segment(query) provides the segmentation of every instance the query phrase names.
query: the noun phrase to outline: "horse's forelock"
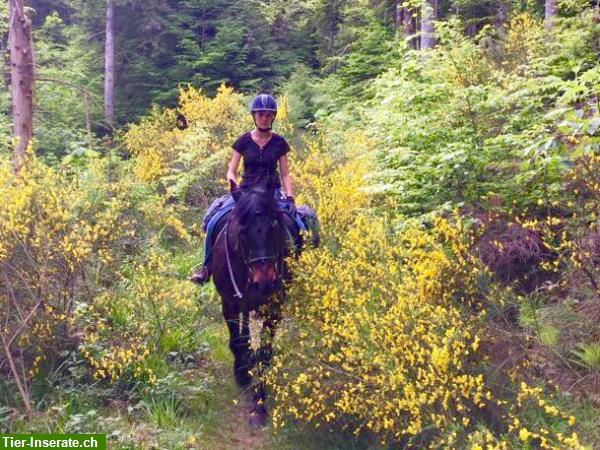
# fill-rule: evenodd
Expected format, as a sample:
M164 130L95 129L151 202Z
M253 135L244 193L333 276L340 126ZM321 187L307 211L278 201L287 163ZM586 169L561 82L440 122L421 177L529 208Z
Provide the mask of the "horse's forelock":
M273 191L258 187L253 189L243 190L238 200L232 213L235 218L241 223L247 222L248 217L256 210L265 210L269 216L278 216L277 202L273 195Z

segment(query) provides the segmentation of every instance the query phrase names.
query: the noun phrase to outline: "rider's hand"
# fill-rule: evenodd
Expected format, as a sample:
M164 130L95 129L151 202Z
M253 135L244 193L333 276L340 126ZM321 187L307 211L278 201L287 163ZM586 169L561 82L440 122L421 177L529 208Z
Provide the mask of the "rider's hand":
M288 207L290 211L290 212L293 216L297 215L297 212L295 202L295 198L292 196L287 196L286 199L288 203Z

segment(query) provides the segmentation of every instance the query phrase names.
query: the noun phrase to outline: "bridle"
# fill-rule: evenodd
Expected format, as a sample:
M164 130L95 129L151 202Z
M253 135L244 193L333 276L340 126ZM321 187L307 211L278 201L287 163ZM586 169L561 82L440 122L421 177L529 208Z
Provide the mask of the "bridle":
M239 239L239 247L243 256L246 269L246 276L244 290L246 290L250 280L251 274L250 265L254 263L259 263L269 261L275 261L276 270L277 272L277 283L280 284L281 282L283 271L283 247L281 247L278 255L257 257L255 258L248 258L248 253L245 249L243 243L243 238L240 234ZM228 230L230 222L233 217L233 212L228 218L224 228L223 229L224 234L226 259L229 276L235 292L234 296L241 299L243 295L237 283L231 262L229 247L229 237ZM282 226L280 221L278 225Z

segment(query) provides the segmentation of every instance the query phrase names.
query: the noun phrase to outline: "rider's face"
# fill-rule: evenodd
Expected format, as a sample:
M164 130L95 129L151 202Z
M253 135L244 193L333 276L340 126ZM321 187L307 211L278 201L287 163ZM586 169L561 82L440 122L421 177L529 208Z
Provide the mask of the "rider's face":
M274 113L270 111L258 111L253 114L258 127L263 128L270 127L275 117Z

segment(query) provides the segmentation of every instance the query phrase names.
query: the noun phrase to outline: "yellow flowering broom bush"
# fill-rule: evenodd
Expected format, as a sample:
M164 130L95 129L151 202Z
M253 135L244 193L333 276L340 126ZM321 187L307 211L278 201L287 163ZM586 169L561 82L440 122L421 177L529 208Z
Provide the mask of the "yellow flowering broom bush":
M269 377L275 396L274 423L283 424L286 414L299 419L323 423L340 420L358 433L363 429L398 439L418 435L426 426L447 427L462 416L450 414L451 410L468 411L468 405L481 403L484 393L481 376L467 374L463 365L469 354L477 349L478 339L473 328L478 316L466 320L463 309L475 291L479 270L467 252L468 246L460 241L460 232L443 220L436 221L436 233L430 234L412 225L402 236L393 236L383 220L367 215L369 197L360 187L369 166L367 157L349 158L347 164L335 169L330 157L322 152L318 144L313 144L311 155L296 169L300 182L310 187L301 191L317 209L323 227L324 247L304 254L294 265L295 281L290 287L290 315L294 317L294 325L285 328L280 342L299 342L294 347L282 344ZM348 139L361 139L357 134Z
M125 147L130 154L135 155L134 172L138 179L144 182L160 182L170 196L185 200L194 205L206 204L219 191L213 180L223 178L230 155L231 145L240 133L250 126L251 122L242 101L241 96L223 85L218 90L216 97L212 99L205 97L202 92L191 87L179 90L179 106L175 109L153 109L148 117L137 124L132 124L123 137ZM183 129L176 128L178 114L185 118L188 126Z
M95 332L100 327L115 330L115 304L105 310L107 315L97 317L96 326L90 326L89 321L93 316L83 316L87 322L83 324L77 311L102 307L116 288L131 282L131 267L143 267L164 240L186 241L189 237L174 206L129 175L128 163L109 166L108 159L94 160L82 176L70 177L60 169L48 167L36 159L31 159L16 177L12 172L9 160L0 162L0 191L3 201L0 205L0 318L5 325L1 331L4 350L0 360L10 362L12 378L19 384L22 398L28 398L28 384L43 365L49 370L58 362L58 350L75 349L77 344L103 346L105 350L118 344L112 351L118 354L120 349L130 350L138 361L144 353L143 347L152 351L158 344L145 338L144 328L156 328L157 314L140 314L144 309L132 310L124 322L127 332L101 342ZM173 285L172 274L163 273L160 278L150 277L145 280L143 287L130 290L130 298L138 302L147 302L150 295L155 302L165 302L164 288L173 293L167 300L176 303L184 296L191 297L191 292L183 295L181 286ZM135 345L127 345L127 334L136 337ZM119 358L113 355L109 359L118 364Z
M161 357L172 351L193 351L199 311L194 300L194 288L190 284L173 277L173 269L169 254L154 248L145 258L133 264L131 278L118 289L102 293L90 305L82 305L77 314L78 319L84 325L85 339L80 348L85 358L92 368L94 378L115 381L127 375L136 379L143 379L154 385L156 380L155 366L157 362L151 358Z
M528 448L534 444L546 449L583 448L571 430L574 419L562 413L538 390L525 386L521 394L505 390L495 393L484 378L486 357L480 345L485 338L486 309L501 306L501 296L490 280L490 273L473 253L476 237L460 218L449 219L434 216L428 230L418 222L406 221L401 232L392 230L389 223L371 213L369 197L361 186L370 166L368 152L362 157L347 158L345 164L337 167L316 141L312 142L306 159L295 167L305 198L317 208L322 227L323 247L303 253L297 261L291 261L295 279L290 285L285 317L290 319L281 327L272 368L265 376L273 395L273 425L280 427L291 421L303 421L318 427L341 427L357 434L369 433L388 443L417 444L429 448L454 448L489 449ZM497 411L498 422L491 426L486 418L491 411ZM362 139L357 133L349 140Z
M431 234L413 226L402 235L391 239L383 221L359 215L337 250L325 248L303 255L295 266L296 280L290 291L290 312L294 318L294 325L284 330L283 341L293 340L299 344L292 347L282 346L282 352L276 356L270 376L275 396L274 423L282 424L285 415L318 423L336 421L358 433L364 429L395 439L418 436L426 429L432 427L443 432L467 417L473 406L484 406L483 400L490 395L485 389L482 376L472 372L471 355L477 351L479 340L476 331L482 313L466 314L477 285L480 270L467 251L468 247L460 241L460 230L441 219L435 222L435 232Z

